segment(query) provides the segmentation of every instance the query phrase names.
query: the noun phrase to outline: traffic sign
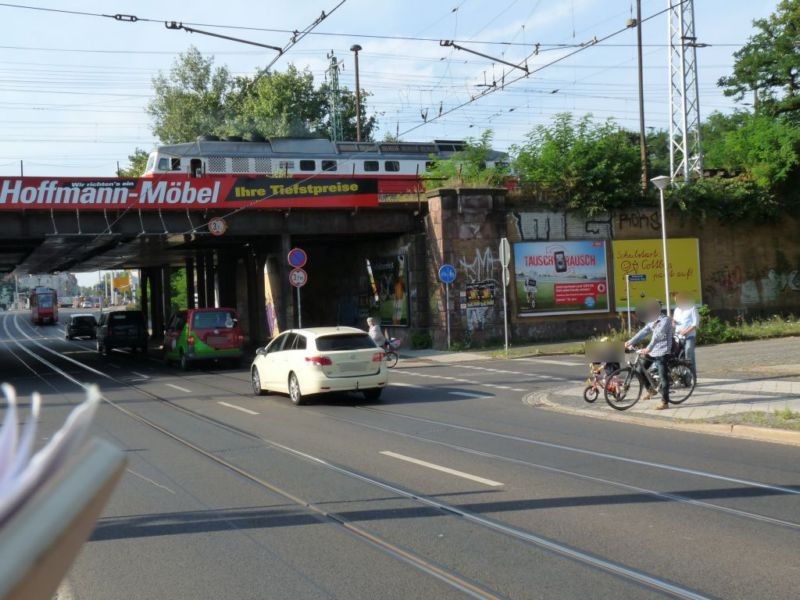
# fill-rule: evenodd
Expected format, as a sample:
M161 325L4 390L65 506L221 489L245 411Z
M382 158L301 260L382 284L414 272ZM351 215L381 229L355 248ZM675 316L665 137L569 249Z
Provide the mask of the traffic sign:
M642 282L646 281L646 274L632 274L627 276L629 281L632 282Z
M455 281L456 277L456 270L454 266L450 264L443 264L440 268L438 272L439 278L441 282L447 284L451 284Z
M510 245L506 237L500 239L499 254L500 261L503 267L508 267L510 263L511 256L511 252Z
M299 288L305 285L308 280L308 276L306 271L301 268L295 268L290 272L289 277L290 282L293 287Z
M288 257L287 257L289 265L297 269L301 268L305 266L307 262L307 254L303 249L299 248L294 248L288 253Z
M228 227L227 223L224 218L219 217L215 217L210 219L207 226L210 234L216 236L220 236L224 235Z

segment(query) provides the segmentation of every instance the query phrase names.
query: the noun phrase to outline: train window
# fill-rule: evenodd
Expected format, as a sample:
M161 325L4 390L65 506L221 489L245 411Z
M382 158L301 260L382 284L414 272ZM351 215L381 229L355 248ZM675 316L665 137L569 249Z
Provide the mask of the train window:
M180 171L181 169L181 159L179 158L171 158L170 163L170 170L173 171Z
M161 157L158 161L158 170L161 171L169 171L169 159L165 157Z
M147 164L145 170L145 172L152 172L155 166L156 156L155 154L151 154L148 159Z
M278 163L278 169L283 171L290 170L294 170L295 166L295 165L294 161L288 160L280 160Z
M316 171L316 160L300 160L299 167L301 171Z
M384 161L384 167L386 172L400 172L400 162L395 160Z
M375 172L379 171L379 161L369 160L364 162L364 172Z
M190 162L190 172L193 177L203 177L202 160L198 158L193 158Z
M323 171L337 171L337 160L322 160L321 162Z

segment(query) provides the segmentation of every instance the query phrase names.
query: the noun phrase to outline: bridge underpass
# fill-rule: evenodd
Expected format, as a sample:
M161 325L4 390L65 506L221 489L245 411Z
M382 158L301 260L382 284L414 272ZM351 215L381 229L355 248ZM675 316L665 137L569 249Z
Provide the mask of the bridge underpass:
M315 209L245 210L234 213L224 210L118 210L114 211L46 210L4 211L0 224L0 272L20 274L128 269L139 269L141 302L149 316L153 338L160 338L171 309L171 274L177 269L186 268L188 307L223 306L237 308L248 344L260 344L269 338L273 329L297 326L297 300L288 280L290 268L285 258L292 247L303 247L309 254L309 283L303 291L303 325L354 324L360 319L353 298L367 288L366 259L408 251L423 229L423 218L418 203L347 209ZM227 228L223 235L211 235L207 225L214 217L223 217ZM265 264L269 279L265 294Z

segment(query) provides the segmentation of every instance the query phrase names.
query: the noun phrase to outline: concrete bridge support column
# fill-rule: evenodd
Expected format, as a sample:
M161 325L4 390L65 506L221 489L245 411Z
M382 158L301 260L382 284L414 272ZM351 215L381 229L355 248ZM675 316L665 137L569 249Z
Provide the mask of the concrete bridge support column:
M289 283L289 275L290 269L287 260L288 255L292 248L291 236L288 234L281 234L281 255L278 257L279 275L280 304L283 308L280 325L281 329L289 329L297 326L296 317L296 311L294 289Z
M217 266L215 266L215 255L214 251L207 251L205 258L205 273L206 295L206 307L223 306L218 301L218 295L217 291L219 287L219 280L217 276ZM216 264L219 265L219 254L217 251L217 257Z
M198 308L204 308L208 306L207 299L206 274L205 257L204 252L199 252L196 257L197 283Z
M161 274L159 269L149 269L148 279L150 284L150 310L151 326L152 330L151 339L160 341L163 337L163 331L165 323L164 319L162 302L163 300L162 288L163 290Z
M216 277L218 286L219 306L236 308L237 304L237 266L238 258L236 254L230 251L219 251L217 257ZM241 278L245 275L241 273Z
M142 268L139 273L139 281L140 303L141 309L144 313L146 326L149 326L149 317L148 294L148 270Z
M196 288L195 285L195 266L193 258L186 258L185 262L186 278L187 308L196 308L195 295Z
M268 337L266 322L264 286L264 268L265 258L249 251L244 259L244 263L246 279L246 288L245 292L248 331L246 333L251 344L258 346L263 345Z

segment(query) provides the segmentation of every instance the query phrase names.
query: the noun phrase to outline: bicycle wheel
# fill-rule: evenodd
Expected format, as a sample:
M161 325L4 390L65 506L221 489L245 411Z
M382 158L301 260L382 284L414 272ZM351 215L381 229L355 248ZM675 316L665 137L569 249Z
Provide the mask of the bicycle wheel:
M597 387L591 385L586 387L583 393L584 400L588 403L594 403L597 399L599 395L599 391Z
M388 368L392 368L396 366L399 360L399 355L394 351L387 351L385 355L386 364Z
M642 382L633 369L629 367L625 367L610 374L607 378L604 392L606 401L613 409L622 411L630 408L636 404L640 398L642 393Z
M696 385L696 378L691 365L688 361L681 360L672 365L669 372L670 395L669 404L680 404L689 398L692 394Z

